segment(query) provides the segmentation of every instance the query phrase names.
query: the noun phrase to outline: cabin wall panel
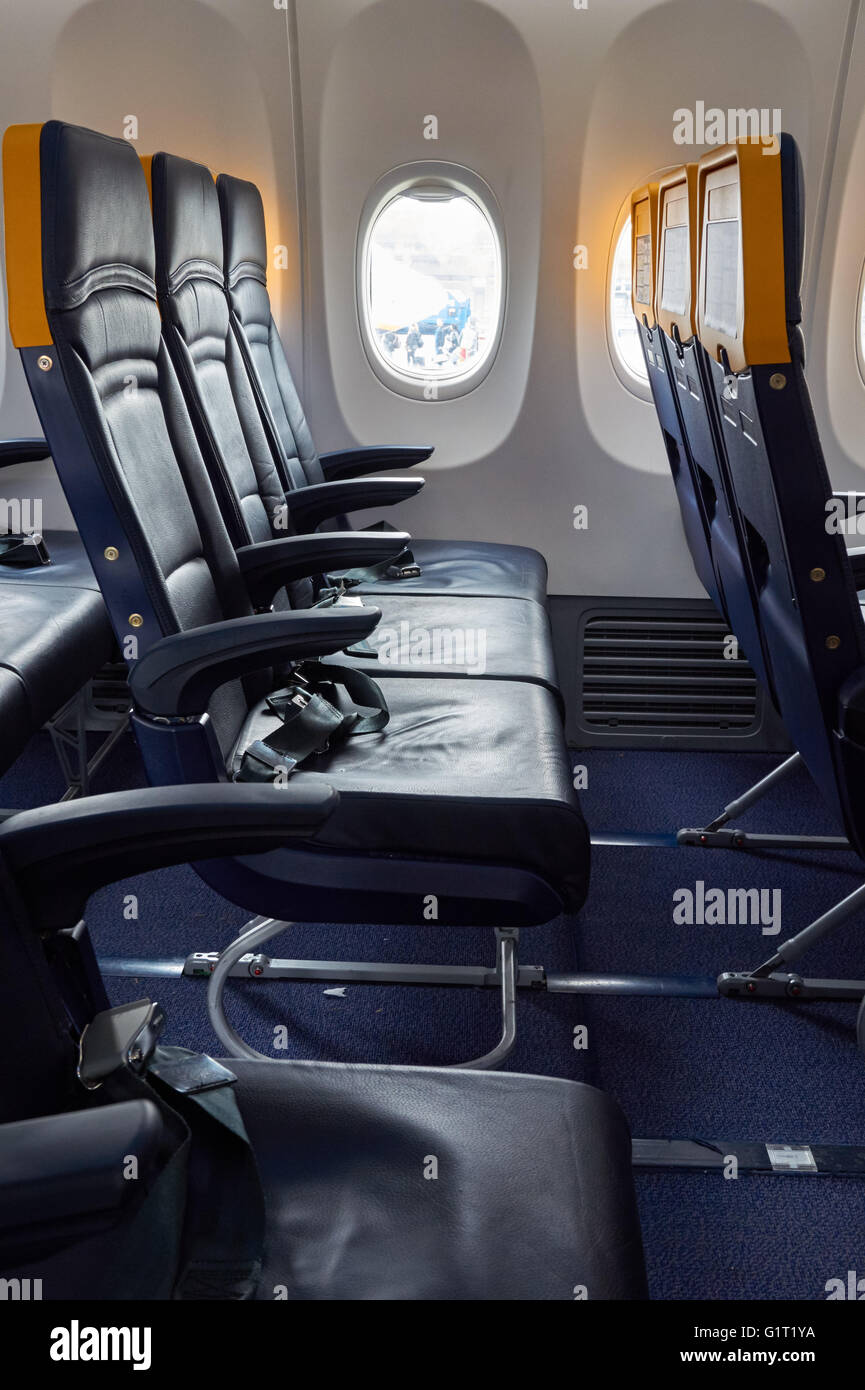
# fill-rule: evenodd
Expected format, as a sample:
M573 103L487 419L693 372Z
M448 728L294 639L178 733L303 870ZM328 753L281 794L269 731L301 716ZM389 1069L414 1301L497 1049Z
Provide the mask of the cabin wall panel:
M327 446L418 438L436 444L429 487L400 514L415 533L517 541L536 546L549 558L551 592L695 597L702 593L686 549L653 408L627 391L612 368L605 335L607 272L616 217L632 185L654 170L700 156L706 146L686 149L673 141L674 111L703 100L706 106L782 108L783 123L803 145L810 215L817 205L849 8L847 2L716 0L619 0L578 10L560 0L493 0L486 5L447 0L430 7L422 0L299 0L298 17L310 246L307 335L311 419ZM531 358L517 417L490 409L499 380L508 379L505 354L475 394L452 403L409 402L385 390L367 366L347 300L353 266L353 239L365 193L385 167L429 155L469 163L473 145L483 173L499 196L487 112L500 110L500 62L483 62L494 15L512 27L511 48L520 40L540 96L542 142L539 262L524 261L507 227L511 287L535 287L534 326L511 313L507 330L531 339ZM516 77L509 75L511 113L502 127L517 180L525 176L525 106ZM455 121L441 120L437 144L420 140L421 117L442 107ZM573 247L588 247L589 269L573 270ZM471 71L472 130L466 129L465 72ZM588 529L574 530L573 507L588 507Z
M865 262L865 17L859 4L858 20L851 41L849 68L833 154L832 182L827 201L823 254L814 286L808 338L808 375L829 472L835 487L865 491L865 385L857 358L859 294Z
M287 335L288 350L299 360L301 333L301 276L286 12L271 5L240 0L95 0L41 0L37 7L5 1L3 20L4 43L0 60L0 119L3 125L59 118L122 136L129 130L128 116L139 122L135 148L141 155L163 149L209 164L215 173L223 171L254 179L263 190L271 248L285 247L270 277L275 306ZM4 314L5 371L0 379L0 415L5 433L39 434L39 426L16 354L9 343ZM50 464L26 475L42 490L46 526L73 524Z

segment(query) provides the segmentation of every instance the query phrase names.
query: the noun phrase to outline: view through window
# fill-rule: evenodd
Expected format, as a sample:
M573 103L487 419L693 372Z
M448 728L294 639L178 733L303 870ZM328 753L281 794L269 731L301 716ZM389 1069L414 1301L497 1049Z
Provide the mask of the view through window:
M502 305L502 259L496 232L478 201L457 189L435 184L410 189L393 197L380 212L369 233L366 270L368 327L378 351L391 369L407 377L448 379L466 375L481 364L495 345Z
M612 349L627 372L642 382L648 382L648 377L631 301L631 220L629 216L621 228L614 255L609 290L609 318Z

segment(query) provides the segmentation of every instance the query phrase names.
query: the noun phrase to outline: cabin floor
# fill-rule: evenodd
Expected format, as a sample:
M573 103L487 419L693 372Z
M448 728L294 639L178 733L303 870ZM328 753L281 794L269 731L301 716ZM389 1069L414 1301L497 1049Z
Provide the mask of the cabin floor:
M855 1005L573 996L519 991L517 1043L506 1067L589 1082L611 1093L622 1105L635 1136L829 1143L862 1142L862 1057L855 1045ZM863 870L854 856L841 853L764 855L692 849L597 847L588 902L580 916L522 932L521 960L551 969L704 975L758 964L784 939L858 885ZM825 1299L827 1281L862 1269L861 1222L863 1180L852 1178L688 1174L667 1172L637 1175L651 1294L654 1299ZM482 1054L498 1035L496 991L395 986L347 986L343 998L325 994L326 984L232 983L229 988L230 1019L250 1044L274 1056L437 1065ZM588 750L578 756L589 772L582 803L592 831L667 830L705 822L779 760L768 755ZM87 918L98 956L176 957L224 946L249 915L224 903L187 866L110 886L92 900ZM307 958L492 963L494 945L489 931L376 928L300 924L268 945L269 954ZM673 894L700 881L709 887L781 890L782 932L764 936L760 925L675 925ZM204 981L179 978L108 978L112 1004L151 994L169 1016L164 1041L212 1052L221 1050L207 1020ZM791 777L740 822L752 830L837 834L804 770ZM0 805L12 808L54 802L63 789L47 736L40 734L0 784ZM804 973L861 977L865 972L860 923L855 921L808 955ZM145 784L137 750L128 735L98 776L97 791ZM138 920L124 917L124 897L138 895ZM287 1050L274 1052L275 1029L287 1028ZM575 1028L587 1026L587 1047L574 1047Z

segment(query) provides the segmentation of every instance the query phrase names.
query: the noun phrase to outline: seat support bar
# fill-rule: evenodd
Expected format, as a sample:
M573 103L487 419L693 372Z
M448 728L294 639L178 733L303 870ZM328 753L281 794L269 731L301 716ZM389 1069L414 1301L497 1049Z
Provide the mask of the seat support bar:
M463 971L460 979L449 977L447 967L402 967L389 964L275 961L254 949L291 928L291 922L256 916L247 923L237 937L220 953L195 953L190 959L194 966L188 973L209 976L208 1014L214 1030L230 1056L274 1060L250 1047L236 1032L225 1015L222 996L228 977L334 980L339 977L355 983L421 983L425 984L458 983L498 987L501 998L502 1031L499 1040L490 1051L477 1058L453 1065L457 1069L490 1069L498 1065L508 1056L516 1041L516 1009L518 928L496 929L496 964L494 969L450 967L451 972ZM102 967L109 974L110 963L103 962ZM336 968L336 975L328 970L329 965ZM253 949L244 952L246 943Z
M808 978L789 973L723 972L718 976L650 976L619 974L545 972L542 966L515 967L514 989L545 990L550 993L627 997L785 999L802 1001L824 999L857 1001L865 997L865 980ZM232 963L227 973L231 977L339 984L376 984L489 988L500 988L501 978L498 970L480 966L408 965L391 962L349 962L282 960L248 952ZM197 953L186 959L101 958L99 964L104 975L146 977L211 977L221 957L215 953Z
M66 801L89 795L91 780L129 726L129 712L118 714L114 723L102 739L93 756L88 759L87 743L89 703L89 687L85 686L59 711L45 724L68 788L60 799Z
M651 1139L633 1138L632 1143L632 1163L636 1170L659 1170L721 1172L732 1178L743 1173L802 1176L842 1176L865 1177L865 1147L858 1145L811 1145L799 1143L769 1143L738 1141L686 1139Z
M460 965L424 965L411 963L314 961L271 958L253 948L288 929L288 923L253 918L225 952L194 952L184 960L103 959L100 963L103 974L167 975L211 978L219 968L221 976L358 984L394 984L499 988L502 992L503 1034L494 1051L464 1066L493 1066L512 1049L515 1035L515 995L519 988L544 989L551 993L682 998L733 998L805 1000L822 999L857 1001L865 998L865 980L807 978L779 969L800 957L806 950L865 907L865 883L782 945L766 962L750 971L726 971L717 976L645 976L626 973L548 972L541 966L517 966L517 929L498 929L496 967ZM242 950L247 938L252 949Z
M246 952L231 969L231 976L316 982L351 983L379 983L479 987L496 987L500 981L497 967L458 965L428 965L392 962L355 962L281 959ZM172 972L194 977L210 977L219 958L219 952L192 953L183 963L175 963ZM516 971L516 987L544 988L545 976L542 966L519 966ZM103 961L102 968L108 973L121 973L110 968L123 962Z
M602 832L591 836L592 846L659 847L691 846L707 848L780 851L785 849L822 851L851 850L850 841L844 836L770 834L746 831L729 826L729 822L763 798L804 762L801 755L795 752L740 796L726 805L718 816L703 828L683 828L676 832Z
M768 794L776 785L799 767L803 761L800 753L796 752L782 762L745 792L725 806L722 811L705 829L712 831L724 826L735 816L741 815L754 804Z
M846 837L834 836L784 835L745 831L735 828L711 830L681 829L675 838L678 845L706 848L767 850L808 849L819 851L852 851L852 847Z

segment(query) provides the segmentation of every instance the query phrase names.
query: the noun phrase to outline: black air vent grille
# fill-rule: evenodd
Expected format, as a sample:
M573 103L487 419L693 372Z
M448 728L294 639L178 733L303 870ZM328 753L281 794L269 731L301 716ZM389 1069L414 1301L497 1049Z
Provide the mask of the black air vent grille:
M757 681L745 658L724 656L729 630L720 617L674 616L612 614L588 617L584 627L582 695L584 724L597 729L622 730L741 733L754 725L757 718Z

